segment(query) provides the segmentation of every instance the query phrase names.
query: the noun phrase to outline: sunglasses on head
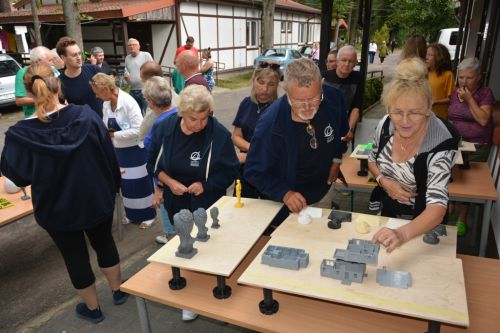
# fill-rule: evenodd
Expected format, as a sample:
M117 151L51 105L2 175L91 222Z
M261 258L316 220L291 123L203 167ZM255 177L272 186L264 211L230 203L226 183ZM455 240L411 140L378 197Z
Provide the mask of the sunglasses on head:
M280 64L276 63L262 62L259 64L259 68L270 68L270 69L275 71L279 71L280 67Z

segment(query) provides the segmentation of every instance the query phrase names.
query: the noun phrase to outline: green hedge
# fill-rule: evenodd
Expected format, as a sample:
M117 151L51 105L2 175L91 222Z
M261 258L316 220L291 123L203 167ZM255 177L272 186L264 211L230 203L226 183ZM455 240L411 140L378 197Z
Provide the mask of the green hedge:
M374 104L380 99L383 90L383 86L382 79L380 78L374 78L366 80L366 82L364 92L364 103L363 108L365 109Z

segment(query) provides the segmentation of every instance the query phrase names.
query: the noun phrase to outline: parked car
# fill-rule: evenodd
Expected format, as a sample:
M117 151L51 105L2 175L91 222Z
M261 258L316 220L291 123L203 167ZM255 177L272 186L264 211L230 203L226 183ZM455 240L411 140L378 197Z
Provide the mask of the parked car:
M312 54L312 45L308 44L304 44L297 47L297 51L303 56L301 57L310 58L311 58Z
M271 48L266 50L263 54L255 58L254 63L254 69L262 62L272 62L280 64L280 74L282 78L285 71L290 61L301 58L302 56L297 50L290 48Z
M8 55L4 54L0 54L0 107L15 105L15 78L16 74L21 67L13 58Z
M446 29L441 29L438 34L436 38L436 42L446 46L450 54L452 62L454 60L458 38L458 28L448 28Z

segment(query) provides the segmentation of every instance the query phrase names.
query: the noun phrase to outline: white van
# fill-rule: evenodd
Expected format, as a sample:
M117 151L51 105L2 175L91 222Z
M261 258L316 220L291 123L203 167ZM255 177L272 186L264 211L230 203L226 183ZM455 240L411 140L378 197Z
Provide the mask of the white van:
M436 40L436 42L446 46L450 54L452 62L454 59L456 50L456 46L458 41L458 28L448 28L446 29L441 29L438 34Z

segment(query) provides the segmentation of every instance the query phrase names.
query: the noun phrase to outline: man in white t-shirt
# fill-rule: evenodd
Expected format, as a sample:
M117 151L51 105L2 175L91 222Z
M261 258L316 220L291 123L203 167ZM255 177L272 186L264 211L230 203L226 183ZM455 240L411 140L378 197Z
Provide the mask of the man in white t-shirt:
M133 38L128 39L128 47L129 53L125 59L125 65L128 72L125 77L130 83L130 95L136 100L140 107L143 115L147 108L147 102L144 97L142 93L142 83L140 75L140 69L143 64L148 61L152 61L153 59L150 53L144 51L140 51L140 45L139 41Z
M372 40L369 45L369 63L372 64L373 64L375 56L376 53L378 48L376 43Z

